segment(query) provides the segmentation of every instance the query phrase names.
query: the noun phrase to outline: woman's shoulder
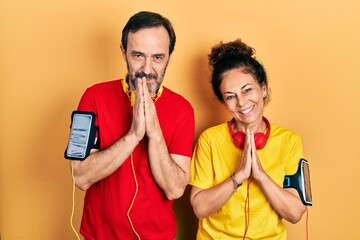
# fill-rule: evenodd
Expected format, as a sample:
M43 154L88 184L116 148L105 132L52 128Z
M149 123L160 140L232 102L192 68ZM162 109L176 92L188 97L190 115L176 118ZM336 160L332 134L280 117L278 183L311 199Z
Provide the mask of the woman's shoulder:
M225 134L229 134L228 126L227 122L216 125L212 126L211 126L207 128L201 132L200 136L203 137L210 138L208 137L215 138Z
M271 131L270 136L277 137L282 136L280 137L285 137L293 139L301 140L301 138L300 134L291 129L277 125L272 123L271 126Z

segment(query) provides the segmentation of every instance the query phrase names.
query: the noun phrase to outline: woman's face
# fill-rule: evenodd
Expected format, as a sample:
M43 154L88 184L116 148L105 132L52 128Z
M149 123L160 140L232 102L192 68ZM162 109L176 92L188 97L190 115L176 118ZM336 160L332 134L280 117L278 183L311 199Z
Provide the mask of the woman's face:
M224 100L224 104L228 110L235 119L237 124L237 130L245 131L249 127L255 130L261 126L263 113L264 103L264 98L267 94L266 86L260 86L251 74L244 73L241 69L233 69L223 74L223 80L220 86L220 91Z

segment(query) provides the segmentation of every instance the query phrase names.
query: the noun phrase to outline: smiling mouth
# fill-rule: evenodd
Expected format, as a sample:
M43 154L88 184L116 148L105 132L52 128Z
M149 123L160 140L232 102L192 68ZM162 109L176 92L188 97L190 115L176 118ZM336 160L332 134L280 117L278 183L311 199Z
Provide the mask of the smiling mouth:
M242 114L249 114L247 113L251 112L251 110L255 107L253 106L250 107L242 111L239 112Z

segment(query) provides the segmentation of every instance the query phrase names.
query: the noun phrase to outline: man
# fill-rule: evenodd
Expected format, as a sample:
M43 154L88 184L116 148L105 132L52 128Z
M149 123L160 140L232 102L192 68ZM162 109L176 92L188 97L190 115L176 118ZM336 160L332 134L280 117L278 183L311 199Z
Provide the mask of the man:
M172 26L168 19L156 13L148 12L139 12L130 18L123 30L121 49L128 72L123 79L97 84L87 89L79 103L78 110L96 113L96 125L99 129L98 136L101 150L92 152L84 161L73 161L75 183L81 189L86 191L80 232L87 240L132 239L166 240L175 238L176 234L175 215L172 206L173 200L182 196L189 180L192 145L194 134L194 112L190 103L181 96L162 86L163 79L175 45L176 37Z

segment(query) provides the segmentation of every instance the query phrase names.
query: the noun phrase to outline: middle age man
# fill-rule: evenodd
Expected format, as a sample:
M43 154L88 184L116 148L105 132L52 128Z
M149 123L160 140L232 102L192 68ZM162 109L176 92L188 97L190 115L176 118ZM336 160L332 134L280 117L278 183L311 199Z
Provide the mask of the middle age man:
M130 239L155 240L173 240L176 235L176 221L172 201L182 196L189 180L190 164L194 134L194 110L186 99L162 85L167 67L174 49L176 38L172 25L168 19L156 13L148 12L139 12L130 18L123 30L121 49L129 71L123 79L96 84L85 90L77 110L95 113L101 150L92 152L85 160L73 162L76 185L86 192L80 233L88 240Z

